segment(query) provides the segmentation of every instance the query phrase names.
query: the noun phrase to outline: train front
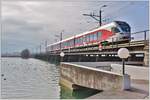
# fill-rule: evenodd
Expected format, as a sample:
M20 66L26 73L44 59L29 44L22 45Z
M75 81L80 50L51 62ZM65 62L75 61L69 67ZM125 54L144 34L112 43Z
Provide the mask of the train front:
M130 24L125 23L127 22L119 21L115 21L118 26L119 30L120 30L119 34L121 35L119 36L121 40L130 40L131 38L131 29L129 25Z

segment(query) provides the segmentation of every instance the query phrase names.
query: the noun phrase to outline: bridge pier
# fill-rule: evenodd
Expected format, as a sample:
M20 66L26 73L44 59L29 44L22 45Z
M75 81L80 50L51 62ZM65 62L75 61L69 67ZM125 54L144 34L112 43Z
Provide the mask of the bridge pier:
M60 80L60 84L68 88L73 91L76 90L80 89L81 87L77 85L76 85L73 83L61 77Z
M102 90L122 90L123 80L122 75L115 73L111 72L98 69L74 64L68 63L61 63L61 67L60 65L61 71L60 69L61 75L61 80L60 82L65 84L71 88L72 89L77 89L73 86L78 86L85 87L93 89Z
M149 66L149 46L148 45L144 47L144 52L145 50L144 55L144 64L145 66Z

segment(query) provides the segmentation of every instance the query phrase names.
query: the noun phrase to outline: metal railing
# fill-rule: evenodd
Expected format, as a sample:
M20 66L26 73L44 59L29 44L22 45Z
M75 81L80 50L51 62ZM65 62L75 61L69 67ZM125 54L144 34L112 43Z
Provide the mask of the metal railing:
M134 37L134 40L138 40L136 39L140 40L138 39L142 40L149 40L149 30L143 30L145 31L140 31L132 33L131 32L131 37ZM137 39L135 38L136 36L137 38Z
M145 31L140 31L132 33L131 34L131 38L130 39L126 39L130 41L124 43L128 43L129 47L131 45L129 44L133 41L144 41L142 40L146 41L144 42L145 44L148 39L149 41L149 30L143 30ZM120 37L114 37L116 38L111 38L111 44L112 48L116 45L117 48L120 41ZM104 47L106 46L104 45L103 45ZM122 40L121 39L121 41L122 41Z

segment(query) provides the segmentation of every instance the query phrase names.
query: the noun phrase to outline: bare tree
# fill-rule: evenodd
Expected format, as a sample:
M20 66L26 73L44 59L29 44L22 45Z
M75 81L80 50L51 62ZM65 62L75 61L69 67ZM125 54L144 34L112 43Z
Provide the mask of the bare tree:
M28 49L24 49L21 53L21 57L24 58L29 58L30 56L30 51Z

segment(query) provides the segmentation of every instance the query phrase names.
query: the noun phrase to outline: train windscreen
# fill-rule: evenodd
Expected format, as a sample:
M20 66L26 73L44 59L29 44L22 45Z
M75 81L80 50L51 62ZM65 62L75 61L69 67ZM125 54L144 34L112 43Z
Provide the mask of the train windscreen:
M124 32L129 32L129 34L131 30L129 25L125 22L117 21L116 23L119 25Z

